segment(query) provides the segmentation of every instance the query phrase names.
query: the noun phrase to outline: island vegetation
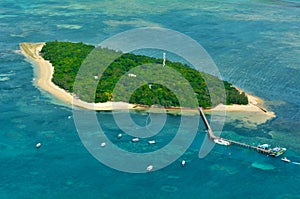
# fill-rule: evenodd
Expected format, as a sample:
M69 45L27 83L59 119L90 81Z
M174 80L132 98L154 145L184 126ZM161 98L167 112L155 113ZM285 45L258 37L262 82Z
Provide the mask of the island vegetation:
M45 44L41 51L41 56L45 59L50 61L54 68L54 72L52 80L54 84L74 94L84 101L91 102L124 101L122 95L114 96L113 91L120 78L124 76L130 76L134 79L140 77L135 74L128 73L136 67L150 63L155 64L162 64L163 60L156 58L128 53L124 54L112 50L100 48L95 48L95 46L82 43L52 41ZM179 100L173 92L165 86L155 83L146 83L133 91L129 99L129 103L151 106L157 104L167 107L176 106L180 105L179 101L182 100L189 101L189 98ZM205 73L201 73L185 64L177 62L172 62L167 60L166 65L172 68L181 74L189 83L193 90L199 105L205 108L212 107L209 91L203 77L213 82L221 82L218 78ZM238 91L233 85L226 81L223 82L226 93L226 104L248 104L248 99L244 92ZM89 66L86 72L89 76L83 81L82 88L82 92L78 93L74 89L74 83L79 70L81 66L90 54L94 54L94 57L101 57L101 64L98 59L90 59L85 65ZM90 88L93 82L97 82L96 94L91 96L89 91L94 89ZM94 66L104 64L110 63L105 71L99 71L99 68ZM126 93L126 84L118 86L118 93ZM156 71L159 78L165 74L162 72L160 73ZM217 88L212 89L217 92L222 92ZM175 82L179 85L185 83ZM218 101L222 102L221 97Z

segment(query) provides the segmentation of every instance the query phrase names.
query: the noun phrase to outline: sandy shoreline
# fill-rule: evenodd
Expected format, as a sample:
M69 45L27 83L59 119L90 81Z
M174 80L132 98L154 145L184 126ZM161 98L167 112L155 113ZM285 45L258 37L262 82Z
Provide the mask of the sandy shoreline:
M126 109L135 110L144 110L149 108L147 108L123 102L117 102L95 103L90 103L84 102L72 96L72 94L65 91L57 86L51 81L54 70L52 64L48 61L42 58L39 54L41 50L45 43L21 43L20 45L21 51L26 57L34 61L37 65L39 69L37 84L40 88L48 92L64 102L79 107L91 110L122 110ZM217 111L238 112L256 112L260 114L264 114L268 119L275 117L275 114L261 107L263 100L257 97L247 94L249 105L223 105L221 104L214 108L205 111ZM176 108L172 109L167 109L167 112L180 111L180 109Z
M20 46L22 54L31 59L36 63L39 68L39 72L38 76L37 85L44 90L48 92L64 102L71 104L75 106L91 110L109 110L130 109L134 109L135 105L122 102L117 102L95 103L88 103L73 97L71 93L66 92L65 90L60 88L51 81L54 72L54 68L50 62L42 58L39 54L41 50L45 43L21 43Z

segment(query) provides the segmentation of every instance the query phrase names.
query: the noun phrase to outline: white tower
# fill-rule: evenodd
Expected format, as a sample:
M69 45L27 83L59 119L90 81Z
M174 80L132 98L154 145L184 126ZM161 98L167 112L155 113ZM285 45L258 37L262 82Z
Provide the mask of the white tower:
M166 53L164 51L163 56L163 68L165 66L166 60Z

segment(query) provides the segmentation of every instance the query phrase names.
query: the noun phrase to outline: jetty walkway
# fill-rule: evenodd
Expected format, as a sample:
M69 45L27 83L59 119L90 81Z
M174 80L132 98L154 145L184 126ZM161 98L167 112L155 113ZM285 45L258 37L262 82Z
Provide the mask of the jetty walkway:
M213 140L218 139L229 142L230 144L234 144L239 146L251 149L253 149L261 153L263 153L270 154L271 150L270 149L266 149L260 148L256 146L254 146L244 143L228 139L219 137L215 135L214 134L213 130L211 129L210 124L209 124L207 119L201 107L198 107L198 109L200 113L201 118L202 118L207 129L207 132L210 139Z

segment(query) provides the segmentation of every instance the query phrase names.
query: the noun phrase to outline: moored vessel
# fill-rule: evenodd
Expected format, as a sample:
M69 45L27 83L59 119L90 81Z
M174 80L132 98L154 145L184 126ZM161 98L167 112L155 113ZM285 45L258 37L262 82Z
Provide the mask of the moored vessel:
M280 147L276 147L272 149L271 150L269 155L276 157L277 157L283 154L286 150L286 148Z
M230 142L222 139L223 138L218 138L214 139L214 141L215 143L220 145L229 146L230 144Z
M257 146L257 147L261 149L268 150L270 149L270 145L268 144L261 144Z

